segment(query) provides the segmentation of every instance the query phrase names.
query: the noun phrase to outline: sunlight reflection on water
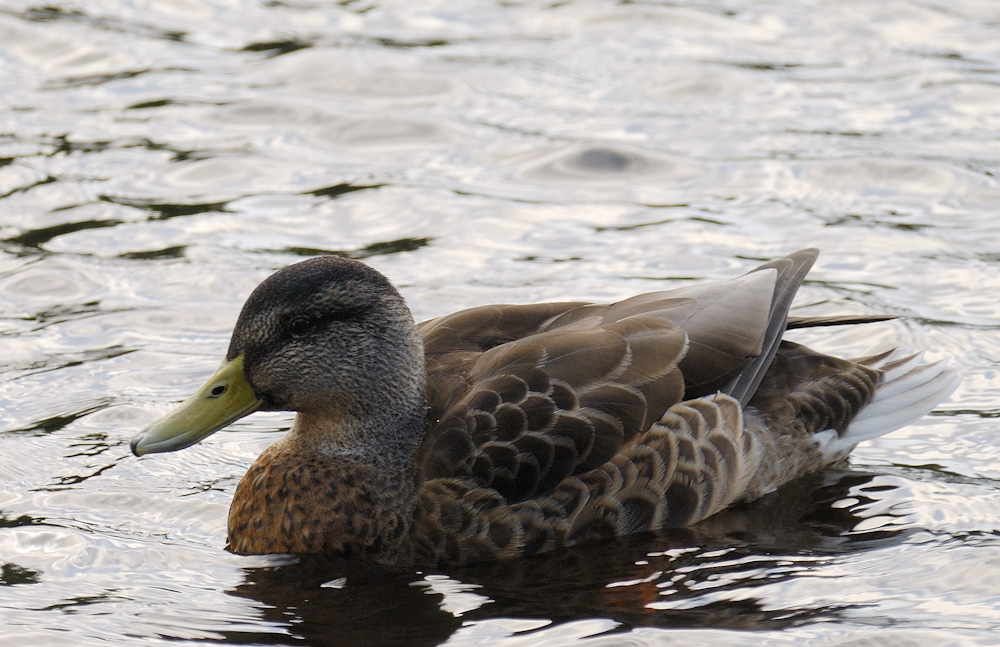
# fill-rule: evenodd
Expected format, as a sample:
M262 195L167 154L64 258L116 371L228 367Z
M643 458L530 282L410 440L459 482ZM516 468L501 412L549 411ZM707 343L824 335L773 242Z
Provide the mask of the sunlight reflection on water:
M653 3L342 3L108 2L92 6L0 0L4 110L0 115L0 605L2 643L92 645L215 641L223 644L712 645L993 645L998 615L1000 435L996 427L999 308L996 129L1000 126L1000 12L988 1L811 4L711 2L687 6ZM190 392L218 365L243 298L272 270L319 252L361 257L397 282L419 320L480 303L579 299L614 300L666 285L734 276L764 259L812 244L824 250L797 303L801 314L888 312L902 319L856 331L803 333L807 342L850 355L899 344L954 358L964 383L935 416L858 448L851 471L808 482L680 534L560 554L525 565L488 566L448 573L388 574L345 564L234 556L224 551L226 513L235 485L252 459L291 423L289 414L260 414L182 453L136 461L126 447L134 432Z

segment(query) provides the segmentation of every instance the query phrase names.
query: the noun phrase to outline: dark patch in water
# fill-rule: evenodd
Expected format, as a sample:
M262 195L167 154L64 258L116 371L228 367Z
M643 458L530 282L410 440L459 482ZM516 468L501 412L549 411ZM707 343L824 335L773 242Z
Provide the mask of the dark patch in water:
M130 260L152 260L161 259L180 258L184 257L187 246L181 245L158 250L139 252L131 252L120 254L119 258Z
M145 109L158 108L173 105L177 102L173 100L169 99L163 99L159 100L153 100L135 104L125 107L125 110L140 110Z
M429 39L423 40L419 39L407 40L388 38L385 37L372 39L378 45L392 49L413 49L442 47L452 45L451 41L440 39Z
M372 189L377 189L386 186L385 184L361 185L356 185L345 183L339 184L306 192L307 195L313 195L319 197L324 197L335 198L345 194Z
M0 513L0 528L11 528L31 526L44 525L43 520L28 516L29 515L22 515L14 519L10 519L6 516Z
M183 204L169 203L159 203L151 201L136 200L106 195L100 195L99 199L111 203L135 208L154 213L152 220L163 220L205 213L229 213L228 207L228 201L209 203Z
M313 43L307 41L296 39L288 39L286 40L257 42L249 44L240 49L240 51L251 52L266 52L271 57L275 57L299 50L308 48L313 46Z
M13 563L5 563L0 568L0 585L10 585L39 583L41 572L26 568Z
M583 151L576 157L575 162L581 167L602 172L621 172L629 169L635 166L635 159L612 149L598 148L594 148Z
M84 408L80 410L52 416L44 419L38 420L26 426L15 429L5 430L4 434L27 433L39 433L46 434L56 432L63 429L78 420L107 407L111 399L105 399L95 404Z
M42 245L60 236L84 230L112 227L123 223L123 221L115 219L95 220L61 224L48 227L31 230L16 236L5 239L3 242L32 249L40 249Z
M289 247L279 251L299 256L308 257L323 255L336 255L360 260L374 256L414 251L430 244L433 238L404 238L391 241L374 243L358 250L350 250L350 251L300 247Z

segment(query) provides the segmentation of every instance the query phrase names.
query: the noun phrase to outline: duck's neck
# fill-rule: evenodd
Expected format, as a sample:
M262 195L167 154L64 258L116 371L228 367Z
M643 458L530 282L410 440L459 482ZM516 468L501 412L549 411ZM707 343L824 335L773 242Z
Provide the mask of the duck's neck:
M361 429L346 423L336 430L325 427L336 423L327 416L313 417L300 413L287 436L266 449L251 467L238 486L229 514L229 544L232 551L244 554L287 553L328 553L392 564L404 564L411 560L409 536L413 517L416 472L415 459L424 429L423 417L414 415L387 428L382 420L376 429Z

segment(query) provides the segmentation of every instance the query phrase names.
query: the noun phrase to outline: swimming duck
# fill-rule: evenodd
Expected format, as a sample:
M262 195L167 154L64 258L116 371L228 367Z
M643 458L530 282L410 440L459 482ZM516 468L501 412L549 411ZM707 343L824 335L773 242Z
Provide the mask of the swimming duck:
M786 328L871 322L885 317L794 318L787 309L819 252L810 248L767 263L736 279L649 293L608 305L575 302L475 307L416 325L402 297L384 276L361 262L337 256L314 257L276 272L253 291L238 317L224 364L194 396L136 437L130 446L137 456L183 449L255 410L295 410L292 429L261 454L238 484L228 518L228 548L238 554L326 553L406 567L511 559L598 539L695 524L735 502L757 498L798 477L842 461L857 443L901 427L928 412L954 389L957 378L945 361L924 362L919 355L895 350L853 360L827 356L781 338Z

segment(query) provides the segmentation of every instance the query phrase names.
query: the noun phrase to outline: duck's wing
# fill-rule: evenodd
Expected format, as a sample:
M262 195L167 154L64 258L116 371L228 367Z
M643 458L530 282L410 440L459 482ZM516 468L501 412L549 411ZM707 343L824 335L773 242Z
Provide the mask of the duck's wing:
M745 405L752 396L777 350L788 321L788 311L795 295L820 252L816 249L805 249L762 265L736 279L643 294L612 305L590 305L569 310L546 325L546 329L571 326L576 322L599 316L604 321L612 321L640 314L669 320L684 330L689 339L690 347L679 365L685 380L685 397L689 399L721 391L734 397Z
M624 444L646 429L671 404L683 398L683 379L677 366L687 347L686 333L668 320L638 315L616 321L567 329L539 330L552 316L539 320L534 332L484 350L471 349L467 343L459 345L460 350L442 349L437 345L455 334L455 322L443 321L425 333L431 423L423 447L424 479L465 477L499 493L508 502L520 501L545 492L570 475L595 468L613 457ZM535 307L495 306L460 315L488 318L491 330L497 321L538 319Z
M822 316L804 317L800 316L788 317L787 326L787 330L811 327L818 327L848 325L863 324L888 321L899 318L895 315L867 314L869 315L854 315Z
M569 303L475 308L421 324L428 370L429 427L421 460L424 480L447 478L470 479L498 493L507 504L545 494L568 477L600 467L661 418L668 408L686 399L724 390L745 403L756 387L779 342L791 299L816 255L813 249L773 262L734 280L647 294L610 305Z
M818 256L819 250L811 247L764 264L752 271L750 275L771 270L776 272L773 296L770 305L764 337L761 341L761 352L752 360L751 365L734 378L723 390L745 405L753 396L781 343L782 338L787 326L788 312L795 295Z

